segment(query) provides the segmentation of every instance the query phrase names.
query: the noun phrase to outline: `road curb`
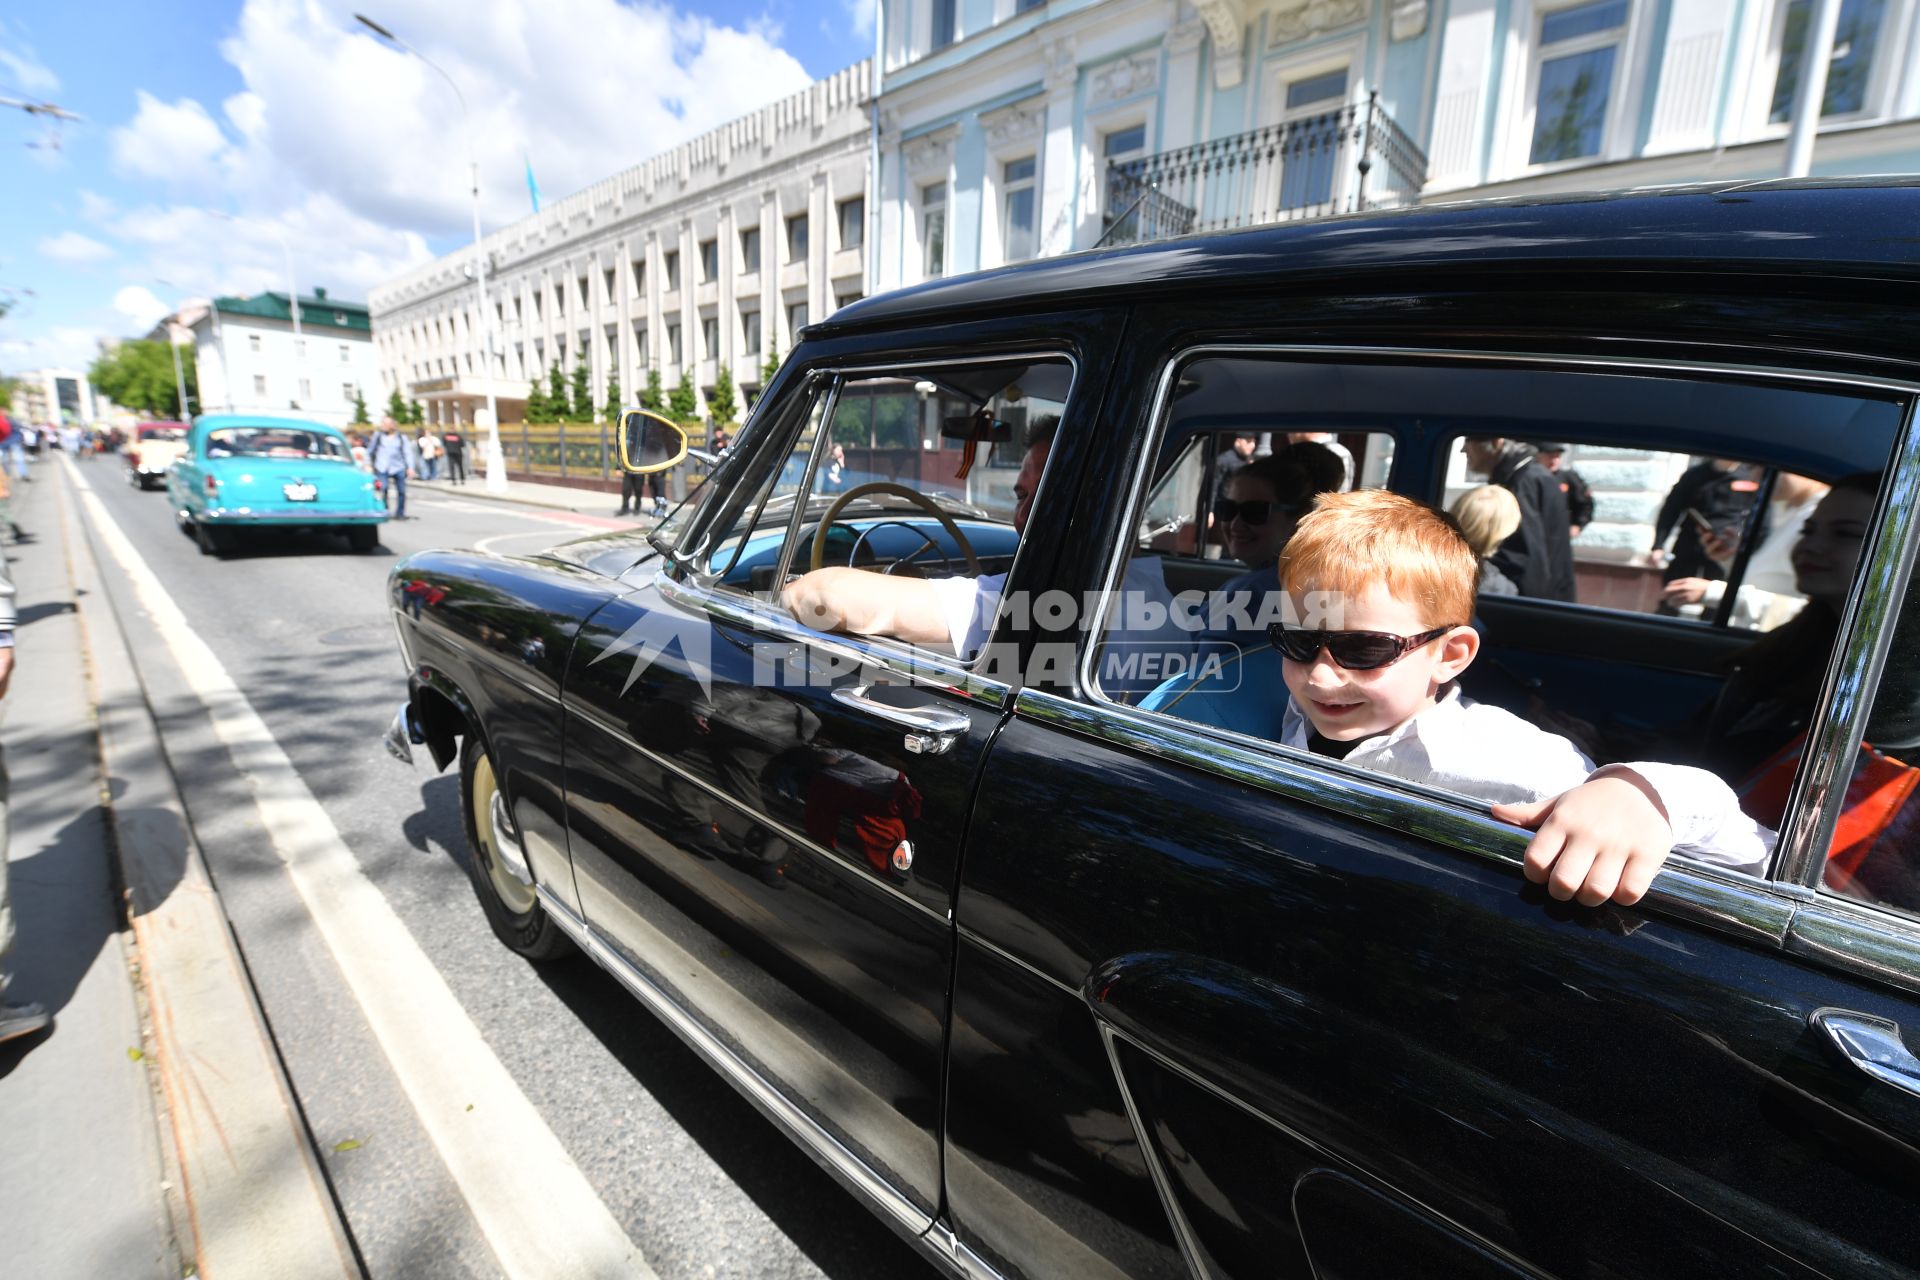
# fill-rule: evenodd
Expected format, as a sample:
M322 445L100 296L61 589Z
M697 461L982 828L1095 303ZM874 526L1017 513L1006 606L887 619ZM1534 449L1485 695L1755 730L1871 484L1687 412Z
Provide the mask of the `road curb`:
M494 494L485 489L483 482L456 487L437 481L409 481L409 487L414 493L477 499L490 502L590 514L578 502L521 496L523 491L519 490L505 494ZM595 492L592 497L605 500L617 500L618 494L602 494Z
M71 466L62 466L63 515L76 600L94 681L101 758L115 793L109 810L152 1027L153 1046L180 1178L199 1276L220 1280L360 1277L362 1273L283 1069L196 839L121 624L102 582L90 526L76 509L78 495Z

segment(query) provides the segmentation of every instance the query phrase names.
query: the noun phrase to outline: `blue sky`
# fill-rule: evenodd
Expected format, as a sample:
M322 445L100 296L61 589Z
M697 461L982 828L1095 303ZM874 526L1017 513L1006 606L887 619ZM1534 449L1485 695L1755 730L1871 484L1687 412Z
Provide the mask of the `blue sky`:
M15 307L0 323L0 372L90 362L99 336L137 336L184 298L285 288L287 247L299 285L359 300L379 281L469 241L465 148L452 96L443 79L359 29L352 12L364 10L452 73L470 103L488 228L529 212L523 166L531 158L544 201L554 200L871 54L871 0L645 3L599 0L229 0L207 4L77 0L0 16L0 96L54 102L86 119L56 127L18 111L0 111L0 291Z

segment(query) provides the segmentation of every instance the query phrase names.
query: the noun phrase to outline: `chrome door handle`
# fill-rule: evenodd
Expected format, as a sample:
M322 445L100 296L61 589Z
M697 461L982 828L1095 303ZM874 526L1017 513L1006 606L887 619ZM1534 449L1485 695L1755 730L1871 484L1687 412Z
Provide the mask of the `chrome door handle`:
M835 688L832 693L833 700L852 709L871 715L908 730L904 743L906 750L916 754L940 754L949 749L959 737L970 730L972 722L966 714L938 707L900 707L877 701L868 696L871 685Z
M1905 1046L1898 1025L1891 1021L1838 1008L1821 1008L1809 1017L1813 1025L1823 1031L1852 1063L1870 1076L1886 1084L1920 1096L1920 1060Z

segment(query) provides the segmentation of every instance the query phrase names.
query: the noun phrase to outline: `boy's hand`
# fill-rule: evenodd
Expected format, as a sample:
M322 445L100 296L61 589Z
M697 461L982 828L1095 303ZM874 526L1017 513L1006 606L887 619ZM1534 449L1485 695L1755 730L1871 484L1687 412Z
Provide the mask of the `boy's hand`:
M1651 786L1630 770L1617 768L1598 773L1586 782L1558 796L1534 803L1492 805L1493 817L1536 831L1524 858L1523 871L1529 881L1545 884L1553 897L1595 907L1609 900L1628 906L1640 901L1671 851L1672 837L1670 822Z

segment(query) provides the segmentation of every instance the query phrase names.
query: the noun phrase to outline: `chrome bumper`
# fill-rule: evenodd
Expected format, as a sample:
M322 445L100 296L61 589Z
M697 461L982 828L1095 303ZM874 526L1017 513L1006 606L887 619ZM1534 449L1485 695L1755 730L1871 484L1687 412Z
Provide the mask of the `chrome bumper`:
M383 742L389 754L398 760L410 766L414 763L411 745L425 742L425 737L414 717L411 701L403 701L397 709L390 725L383 736Z

